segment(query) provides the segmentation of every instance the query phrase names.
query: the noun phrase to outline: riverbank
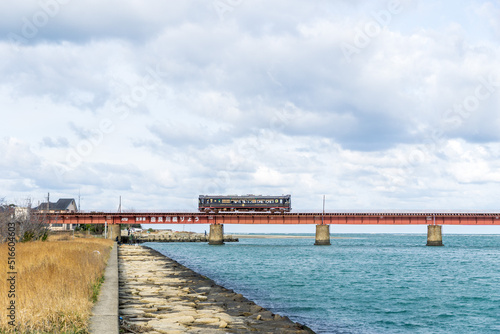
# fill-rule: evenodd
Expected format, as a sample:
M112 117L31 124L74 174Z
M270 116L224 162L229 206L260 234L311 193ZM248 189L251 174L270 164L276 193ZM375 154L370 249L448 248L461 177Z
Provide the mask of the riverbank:
M96 238L73 238L61 241L53 241L51 236L48 241L40 241L17 243L9 249L7 244L0 244L0 253L11 256L9 268L6 260L1 262L0 269L0 305L4 308L0 312L0 333L86 333L88 329L88 323L92 308L98 296L104 270L113 244L111 240ZM11 309L7 309L7 305L12 305ZM12 318L7 317L8 311Z
M119 251L119 283L120 315L123 319L122 331L132 333L256 333L314 333L306 327L263 308L239 294L218 285L213 281L185 267L154 250L144 246L121 245Z
M157 242L208 242L209 240L208 235L206 234L191 232L178 232L170 230L158 230L151 232L145 231L128 234L126 230L122 230L121 238L123 243L134 243ZM224 242L238 242L239 240L231 235L224 235Z

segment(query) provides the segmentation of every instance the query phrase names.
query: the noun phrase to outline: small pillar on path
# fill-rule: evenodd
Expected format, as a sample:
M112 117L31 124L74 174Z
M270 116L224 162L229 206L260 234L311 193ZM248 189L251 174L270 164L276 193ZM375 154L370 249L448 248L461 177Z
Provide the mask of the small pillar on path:
M316 225L316 231L315 244L313 245L331 245L330 240L330 225Z
M443 246L442 239L442 226L440 225L428 225L427 242L427 246Z
M121 241L121 226L118 224L111 224L109 225L108 226L108 239L116 240L117 235L118 237L118 241L122 242Z
M210 227L208 242L209 245L220 245L224 244L223 236L223 224L211 224Z

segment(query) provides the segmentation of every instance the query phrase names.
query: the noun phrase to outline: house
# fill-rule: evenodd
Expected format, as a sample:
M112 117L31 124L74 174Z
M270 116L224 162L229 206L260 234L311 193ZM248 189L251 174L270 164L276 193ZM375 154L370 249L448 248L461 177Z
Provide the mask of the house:
M54 203L50 202L41 203L37 208L33 209L40 213L73 213L78 211L75 200L71 198L63 198ZM50 224L50 230L73 230L76 224Z
M42 203L37 207L34 209L40 213L73 213L78 211L75 200L73 199L67 198L65 199L60 199L55 203L51 202L47 203Z

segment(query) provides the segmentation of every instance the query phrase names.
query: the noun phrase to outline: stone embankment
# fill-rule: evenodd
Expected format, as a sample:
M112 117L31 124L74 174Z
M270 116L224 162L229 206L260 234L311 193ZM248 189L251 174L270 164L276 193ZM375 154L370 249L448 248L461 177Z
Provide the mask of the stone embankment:
M217 285L211 280L191 270L147 247L140 246L122 245L119 250L119 283L120 315L123 319L121 329L126 333L147 333L151 334L168 333L303 333L313 333L307 327L264 309L241 295Z
M122 242L127 243L160 242L208 242L208 236L203 234L195 233L184 233L180 232L176 233L147 233L137 233L130 235L122 235ZM224 236L224 242L237 242L240 240L230 235L226 235L228 236Z

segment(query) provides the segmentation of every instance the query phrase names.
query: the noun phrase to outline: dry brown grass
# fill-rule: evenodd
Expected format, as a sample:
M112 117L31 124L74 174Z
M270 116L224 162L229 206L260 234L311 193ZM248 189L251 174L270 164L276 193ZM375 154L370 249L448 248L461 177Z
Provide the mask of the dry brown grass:
M95 285L102 277L112 244L111 240L92 238L71 238L71 240L21 243L16 245L16 268L17 272L16 301L16 319L17 331L21 333L87 333L89 316L93 305L92 296L95 291ZM7 244L1 244L0 252L0 333L9 333L14 332L7 322L8 291L7 272Z

